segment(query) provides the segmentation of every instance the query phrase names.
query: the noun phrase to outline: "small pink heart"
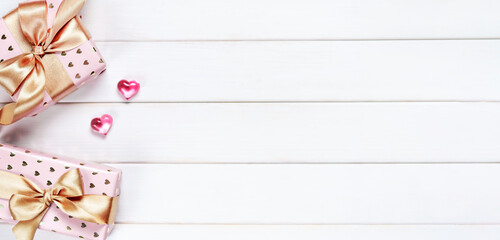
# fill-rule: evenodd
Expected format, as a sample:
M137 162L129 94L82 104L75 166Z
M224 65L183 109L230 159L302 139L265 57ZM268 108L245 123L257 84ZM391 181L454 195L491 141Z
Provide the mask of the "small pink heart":
M98 133L105 135L107 135L111 128L113 123L113 119L111 115L105 114L101 116L103 117L97 118L99 117L92 119L91 124L92 129Z
M138 93L138 92L140 89L140 84L134 80L130 81L126 80L121 80L120 82L119 80L117 87L121 94L128 100Z

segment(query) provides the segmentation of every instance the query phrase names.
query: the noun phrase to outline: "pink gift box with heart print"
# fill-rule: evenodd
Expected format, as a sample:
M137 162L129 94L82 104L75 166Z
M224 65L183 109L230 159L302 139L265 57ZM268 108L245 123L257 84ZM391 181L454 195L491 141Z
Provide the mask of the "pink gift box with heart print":
M100 224L84 221L68 215L58 208L55 204L51 204L40 225L39 229L51 231L84 239L102 240L106 239L113 227L120 193L120 187L122 174L121 170L103 165L78 161L62 157L57 157L50 155L34 152L21 148L8 145L0 145L0 170L17 175L21 175L30 180L41 188L48 189L57 182L62 175L74 169L79 169L83 182L84 195L104 195L113 197L112 206L109 224ZM11 215L9 208L9 199L4 199L0 198L0 220L12 224L16 224Z
M71 93L86 83L96 78L105 71L106 65L101 54L96 46L94 41L90 39L83 44L77 47L67 51L56 52L55 54L64 68L65 72L75 86L66 90L60 94L61 98ZM26 52L17 41L11 30L6 22L6 17L12 14L12 11L0 20L0 62L8 60ZM50 28L53 24L59 8L63 0L46 0L47 10L47 26ZM46 90L42 103L36 106L27 116L34 116L54 104L58 100L52 99ZM12 97L12 101L17 101L20 93L18 90ZM16 8L13 12L18 10ZM30 0L29 2L36 0Z

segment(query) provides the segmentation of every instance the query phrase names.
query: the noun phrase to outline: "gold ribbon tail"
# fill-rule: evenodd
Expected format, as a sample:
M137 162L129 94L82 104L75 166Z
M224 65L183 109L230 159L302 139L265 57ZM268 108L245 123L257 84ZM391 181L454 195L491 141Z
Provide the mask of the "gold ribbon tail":
M48 208L46 208L43 212L38 215L35 219L24 221L20 221L13 227L12 231L14 234L17 240L33 240L38 227L40 224L44 216L48 210Z
M31 54L23 54L16 57L0 63L0 83L5 90L11 95L13 95L18 91L25 80L32 72L35 67L35 57ZM6 125L12 123L15 119L19 119L23 117L28 113L22 110L27 108L22 107L18 107L19 101L16 103L10 103L4 106L0 110L0 124Z

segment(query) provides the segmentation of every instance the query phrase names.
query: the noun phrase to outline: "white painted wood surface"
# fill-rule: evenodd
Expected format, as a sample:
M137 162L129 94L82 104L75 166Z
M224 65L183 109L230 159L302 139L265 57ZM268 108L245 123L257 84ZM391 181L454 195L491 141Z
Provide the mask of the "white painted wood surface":
M136 223L253 224L494 224L500 223L500 212L490 210L500 208L500 194L491 188L491 184L500 181L500 166L496 164L318 164L212 164L205 165L180 164L117 164L124 171L123 190L118 222L125 223ZM159 189L151 200L150 196L154 185ZM149 204L136 204L140 202L146 203L149 199ZM150 183L152 187L144 187Z
M124 40L221 40L300 39L401 39L430 38L434 39L449 38L491 38L500 37L500 17L498 13L500 2L493 0L408 0L404 1L394 0L296 0L292 1L280 0L256 0L252 1L240 0L169 0L125 1L119 0L90 0L83 13L84 18L96 39L109 41ZM13 6L15 1L9 0L9 3L2 3L1 7Z
M97 40L110 41L205 40L285 40L376 39L447 39L496 38L500 37L500 17L498 13L500 2L495 0L408 0L404 1L394 0L298 0L291 1L283 0L256 0L252 1L242 0L150 0L134 1L112 0L89 0L82 13L85 22ZM0 1L0 9L10 10L17 5L17 0Z
M109 67L102 77L62 101L65 102L122 102L121 98L115 89L117 80L124 78L141 80L144 89L132 102L235 102L318 101L499 101L500 97L498 84L500 71L500 40L484 40L480 41L352 41L244 42L102 42L98 44L106 58ZM11 100L4 93L0 101Z
M106 58L109 68L102 77L38 116L0 129L0 141L60 155L111 164L124 170L123 196L118 217L118 226L109 239L241 239L245 240L374 239L430 239L487 240L500 238L500 196L497 191L500 174L500 14L500 2L495 0L314 0L310 1L258 0L253 1L199 0L146 0L140 1L88 0L82 16ZM90 118L109 112L116 118L110 136L103 138L90 132ZM143 87L139 95L126 105L114 87L123 78L140 80ZM150 205L146 203L146 196L160 183L164 187ZM64 240L69 238L41 231L36 239ZM8 225L0 224L0 239L13 240ZM5 13L17 4L17 0L0 1L0 8ZM0 102L9 99L2 93Z
M343 163L389 162L393 163L406 162L500 162L500 103L426 103L197 103L59 104L33 118L25 119L12 126L2 128L0 140L34 149L40 149L55 154L80 157L99 162L198 163ZM104 139L90 132L89 120L104 113L114 115L115 123L110 134Z

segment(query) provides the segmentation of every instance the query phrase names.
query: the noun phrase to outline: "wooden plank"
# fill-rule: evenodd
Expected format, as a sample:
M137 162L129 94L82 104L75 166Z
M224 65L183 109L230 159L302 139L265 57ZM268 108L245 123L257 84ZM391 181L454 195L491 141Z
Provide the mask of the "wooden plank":
M285 42L204 42L186 43L176 42L160 43L154 42L140 43L132 42L99 44L108 63L109 67L102 77L66 98L63 102L122 102L123 98L117 93L116 84L121 79L138 79L142 84L142 91L132 102L174 102L309 101L500 101L500 81L498 81L500 60L500 41L486 41L381 41ZM1 102L10 101L9 97L2 91Z
M368 239L379 240L398 240L402 239L411 240L419 240L423 239L432 240L452 239L457 240L468 240L472 239L483 240L496 240L500 234L500 229L499 225L489 226L414 226L385 226L381 225L377 226L361 226L295 225L291 226L281 225L258 225L254 226L250 225L170 225L118 224L108 239L112 240L135 239L147 239L156 240L160 239L193 240L205 239L208 240L232 240L236 239L243 240L270 239L307 240L313 239L318 240L330 240L333 238L343 240L364 240ZM74 240L72 238L46 231L38 231L36 239L67 240ZM9 225L0 224L0 238L6 240L15 240L11 234Z
M133 104L59 104L33 118L24 119L15 125L4 127L0 133L0 141L51 153L101 162L224 163L303 163L362 162L500 162L500 103L290 103L178 104ZM107 112L115 117L115 123L110 133L105 139L92 133L90 127L90 119Z
M154 40L242 40L277 39L360 39L471 38L500 38L500 17L497 13L500 8L500 2L493 0L408 0L403 2L396 0L320 0L298 1L274 0L235 1L217 0L206 1L202 0L149 0L138 3L124 3L120 0L108 0L104 1L88 1L83 12L84 20L97 40L131 40L135 41ZM17 4L18 0L0 1L0 8L5 13Z
M490 209L498 209L500 205L500 194L495 190L500 179L500 164L297 164L112 164L124 172L119 211L117 218L118 223L175 224L283 224L287 225L306 224L350 224L354 225L407 224L413 225L458 224L498 224L500 220L500 213Z
M325 164L321 165L313 164L200 164L187 165L179 164L119 164L113 166L121 168L124 173L120 209L117 219L118 223L235 224L498 224L500 220L500 212L491 210L500 208L500 193L495 190L500 179L500 164Z

